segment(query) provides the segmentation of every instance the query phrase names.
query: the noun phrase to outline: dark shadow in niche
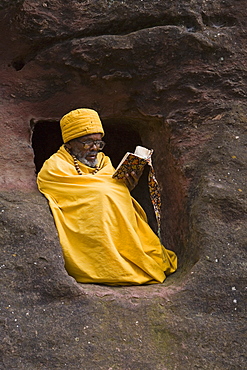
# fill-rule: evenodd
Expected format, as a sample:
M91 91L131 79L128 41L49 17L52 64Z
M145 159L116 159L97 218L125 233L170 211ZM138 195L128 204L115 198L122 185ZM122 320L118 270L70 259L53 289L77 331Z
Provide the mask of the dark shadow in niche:
M104 153L111 158L113 166L116 167L124 155L127 151L134 152L136 145L142 145L142 141L138 132L131 127L131 126L120 120L104 120L103 124L105 132L104 141L107 143L104 149ZM52 120L43 120L37 121L31 120L32 136L32 145L34 153L34 161L37 173L39 172L43 164L50 156L56 152L63 143L59 122ZM147 165L137 187L132 191L132 195L140 204L144 209L147 215L149 224L154 231L157 232L157 225L153 208L150 198L147 181L149 168Z
M50 156L56 152L63 143L59 122L46 120L47 121L37 121L31 120L31 128L33 133L32 136L32 145L34 153L34 161L36 169L36 173L39 172L43 164Z

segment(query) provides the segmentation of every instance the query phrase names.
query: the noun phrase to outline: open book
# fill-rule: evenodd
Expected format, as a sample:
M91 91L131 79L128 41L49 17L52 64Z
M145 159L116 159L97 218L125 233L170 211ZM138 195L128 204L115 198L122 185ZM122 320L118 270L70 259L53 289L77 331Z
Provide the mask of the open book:
M137 173L145 166L148 160L151 156L153 152L152 148L151 150L150 150L141 146L137 146L134 153L127 152L119 164L114 173L112 177L114 178L121 179L125 176L126 173L131 173L133 170Z

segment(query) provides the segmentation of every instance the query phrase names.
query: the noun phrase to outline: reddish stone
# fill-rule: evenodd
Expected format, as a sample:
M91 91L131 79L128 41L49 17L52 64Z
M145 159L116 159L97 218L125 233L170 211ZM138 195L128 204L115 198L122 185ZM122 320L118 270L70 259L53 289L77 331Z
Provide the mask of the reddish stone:
M3 342L5 368L115 369L244 369L244 312L246 221L246 149L245 136L246 114L246 5L243 0L206 2L174 1L76 1L66 2L57 0L35 1L1 1L1 78L2 104L0 109L2 134L0 138L1 178L1 235L3 255L1 269L4 277L3 306L5 329ZM76 107L89 107L97 110L102 118L107 134L108 150L115 162L138 141L154 150L154 164L162 192L163 207L162 230L164 244L179 253L180 269L162 285L121 288L77 284L65 272L55 229L47 204L36 188L36 167L60 145L59 118ZM152 218L144 183L135 193Z

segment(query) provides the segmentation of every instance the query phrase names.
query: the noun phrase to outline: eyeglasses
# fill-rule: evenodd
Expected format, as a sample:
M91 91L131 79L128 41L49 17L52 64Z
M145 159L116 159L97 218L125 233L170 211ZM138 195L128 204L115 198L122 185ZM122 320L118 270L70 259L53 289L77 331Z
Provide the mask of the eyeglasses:
M104 148L105 144L105 142L100 140L96 140L80 141L78 138L77 141L84 146L82 147L87 150L88 149L89 149L95 145L99 150L102 150Z

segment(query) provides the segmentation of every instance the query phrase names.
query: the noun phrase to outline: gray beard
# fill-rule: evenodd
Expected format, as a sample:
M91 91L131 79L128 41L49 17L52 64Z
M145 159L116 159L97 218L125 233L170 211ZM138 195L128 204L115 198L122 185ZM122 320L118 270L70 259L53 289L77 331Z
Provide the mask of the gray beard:
M92 168L95 168L98 162L98 160L96 159L93 161L88 161L85 157L85 156L78 155L76 156L79 161L84 164Z

